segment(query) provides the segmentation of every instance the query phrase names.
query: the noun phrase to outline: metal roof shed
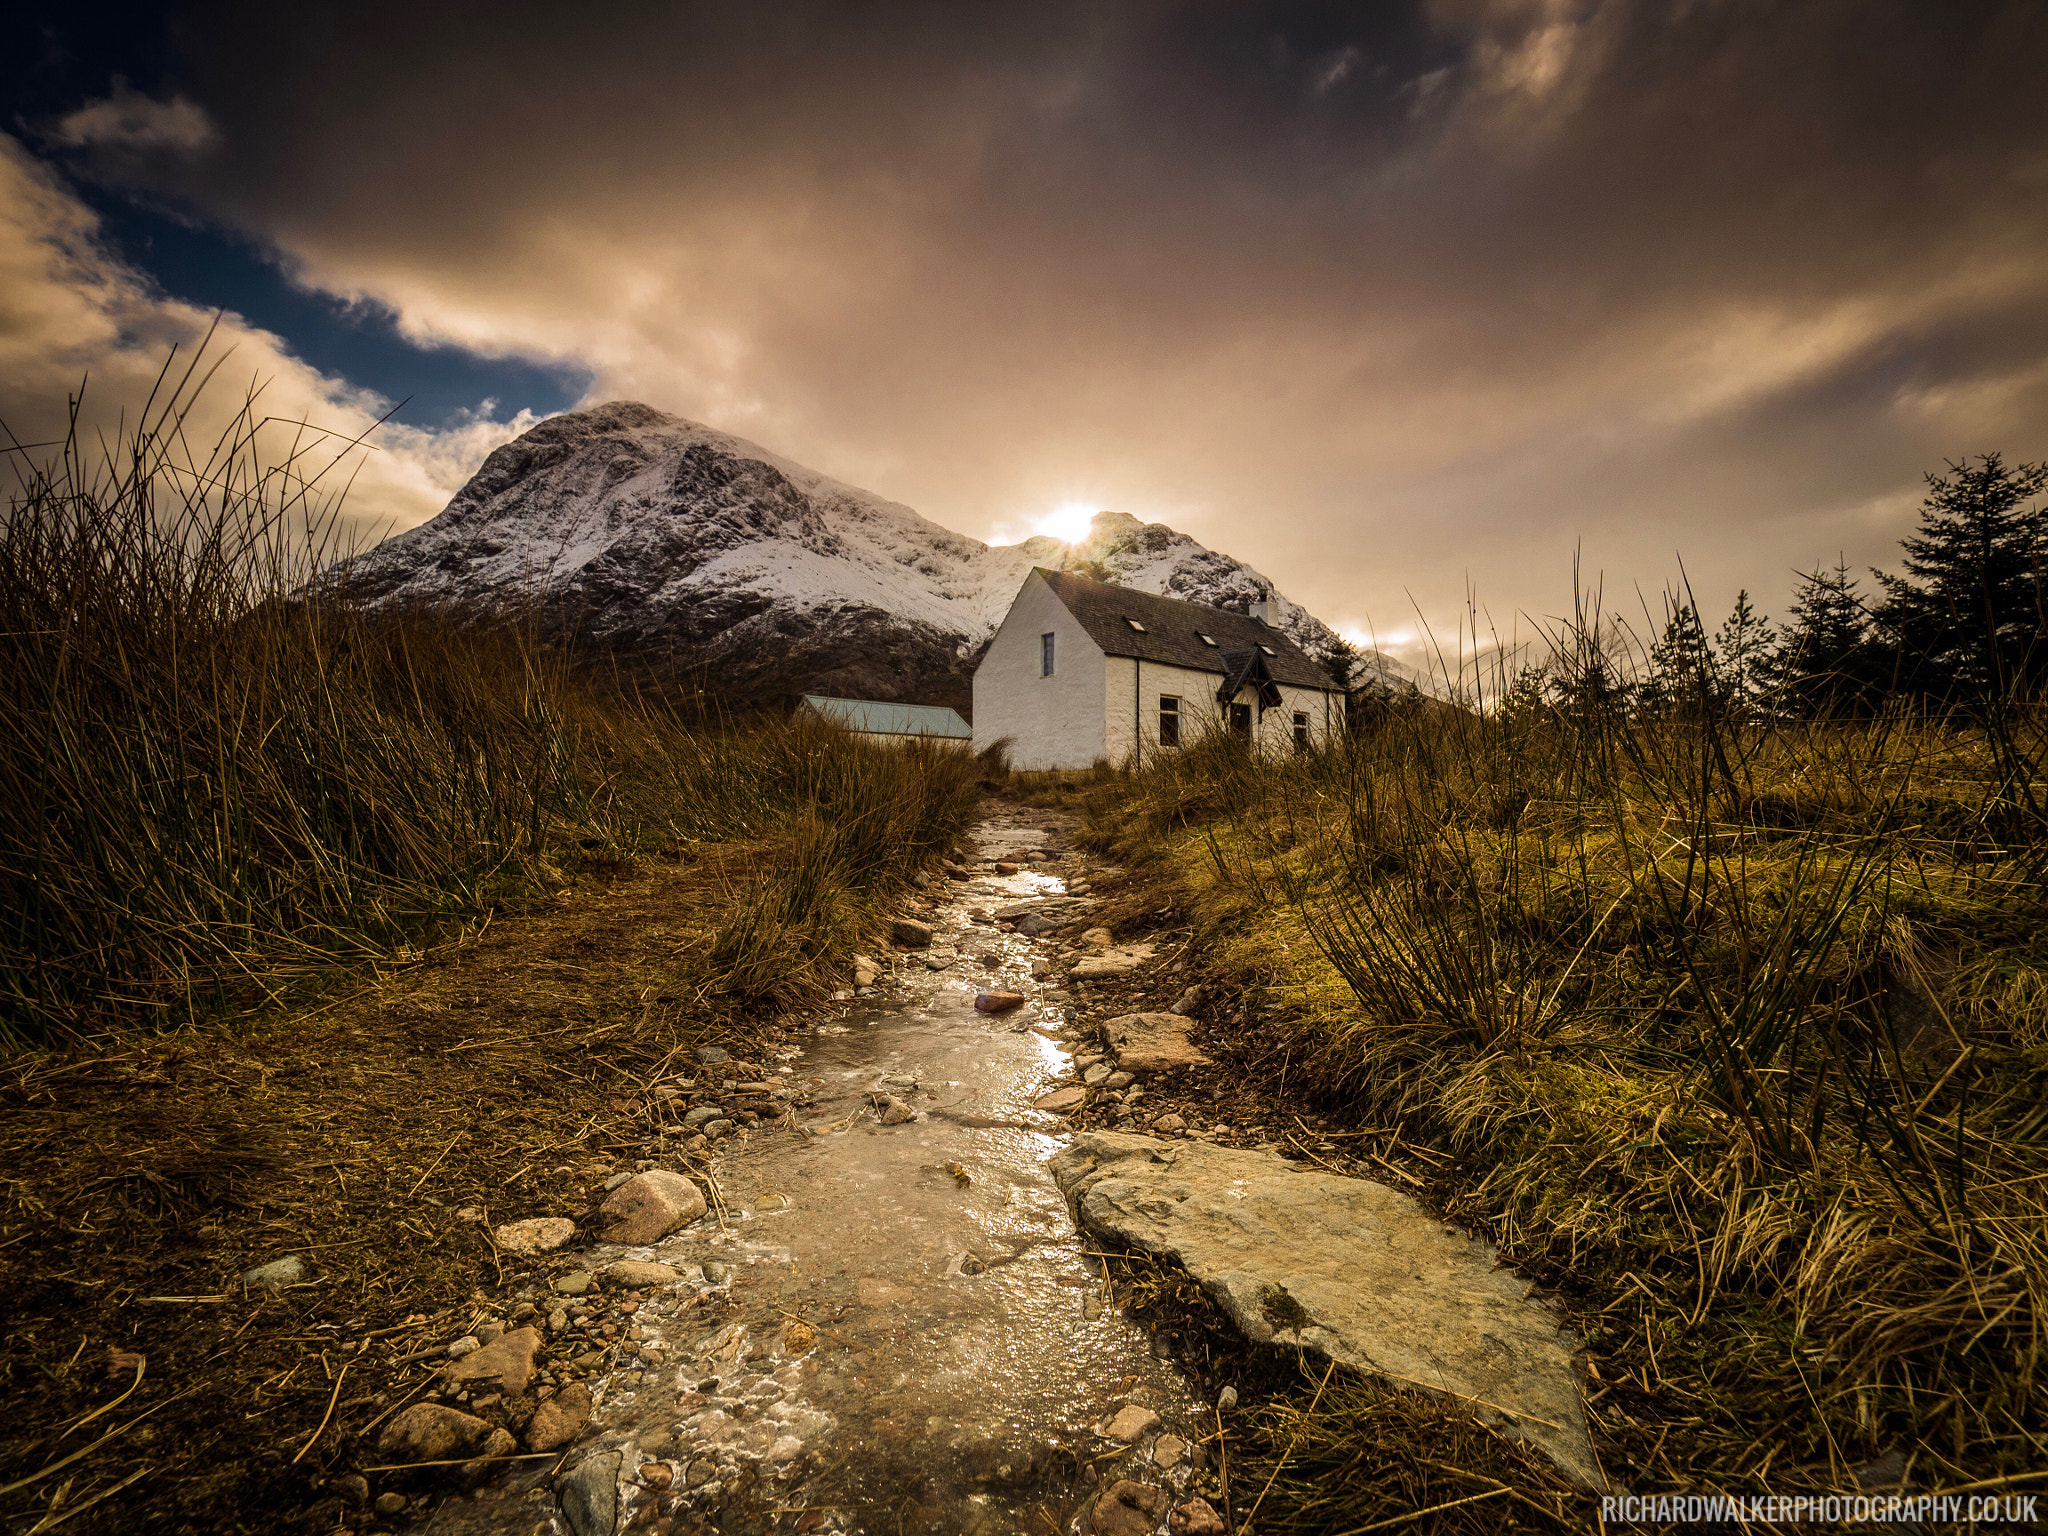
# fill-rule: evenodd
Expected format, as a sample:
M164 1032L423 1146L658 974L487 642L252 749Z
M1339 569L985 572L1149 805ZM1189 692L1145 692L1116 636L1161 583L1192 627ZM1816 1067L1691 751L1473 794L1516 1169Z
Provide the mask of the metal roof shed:
M894 743L920 738L939 743L955 743L964 748L972 741L972 730L958 712L948 707L844 699L817 695L803 695L801 706L863 737Z

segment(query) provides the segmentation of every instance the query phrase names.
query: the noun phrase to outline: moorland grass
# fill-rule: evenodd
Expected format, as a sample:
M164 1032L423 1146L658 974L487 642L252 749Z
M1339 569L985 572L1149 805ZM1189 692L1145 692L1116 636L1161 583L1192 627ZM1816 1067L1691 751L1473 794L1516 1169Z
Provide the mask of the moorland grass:
M1484 1229L1516 1265L1562 1292L1597 1375L1587 1383L1597 1447L1617 1485L1637 1490L1802 1491L1905 1476L1914 1488L2026 1485L2048 1474L2042 1332L2048 1316L2048 899L2042 884L2044 714L2008 703L1990 720L1897 711L1859 722L1652 718L1568 687L1521 691L1512 707L1463 708L1420 697L1389 703L1349 739L1311 755L1263 761L1220 732L1142 769L1034 792L1086 800L1094 841L1161 881L1203 930L1215 1030L1239 1061L1334 1109L1451 1155L1429 1196L1444 1214ZM1340 1382L1309 1412L1310 1383L1272 1398L1246 1478L1279 1472L1259 1529L1346 1530L1480 1490L1490 1478L1380 1388ZM1453 1524L1511 1526L1554 1495L1534 1487L1434 1517ZM1408 1468L1443 1468L1434 1484L1386 1474L1387 1443Z
M422 943L558 881L566 862L628 858L644 848L759 845L723 895L731 909L699 956L706 994L746 1007L816 992L878 903L963 830L979 792L977 766L957 756L867 748L838 730L756 712L724 717L693 690L626 683L518 616L366 611L330 578L337 479L355 445L262 418L251 399L217 440L193 445L190 407L204 379L193 368L174 381L117 441L89 449L76 432L38 469L23 464L0 531L0 1037L19 1045L275 1008L299 981Z

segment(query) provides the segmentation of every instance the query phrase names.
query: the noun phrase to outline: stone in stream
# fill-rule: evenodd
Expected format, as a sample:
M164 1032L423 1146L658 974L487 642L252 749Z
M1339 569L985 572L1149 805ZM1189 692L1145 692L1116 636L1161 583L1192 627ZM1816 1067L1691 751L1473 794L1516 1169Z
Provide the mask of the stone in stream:
M1342 1364L1464 1402L1495 1432L1536 1445L1572 1480L1595 1490L1605 1486L1590 1449L1570 1348L1547 1309L1524 1300L1525 1282L1499 1265L1489 1244L1449 1234L1412 1199L1371 1181L1297 1170L1278 1156L1090 1130L1050 1161L1056 1182L1090 1235L1179 1262L1252 1341L1314 1351Z
M618 1499L618 1479L623 1457L619 1452L608 1452L590 1456L556 1484L556 1495L566 1521L575 1536L615 1536Z
M621 1260L609 1265L605 1272L607 1278L629 1290L675 1283L683 1277L680 1272L665 1264L630 1260Z
M1103 1030L1122 1070L1134 1073L1160 1072L1179 1067L1211 1065L1211 1059L1187 1038L1192 1025L1185 1017L1169 1013L1140 1013L1115 1017L1105 1022Z
M987 1013L1001 1012L1021 1006L1026 1000L1021 994L997 991L981 991L977 995L974 1005L977 1011Z
M1086 1100L1086 1089L1073 1086L1058 1089L1035 1100L1034 1108L1059 1113L1081 1106Z
M568 1386L540 1404L526 1428L525 1437L528 1450L537 1453L552 1451L571 1442L581 1431L591 1416L593 1401L588 1388L579 1383Z
M610 1220L604 1235L605 1241L624 1246L650 1245L677 1227L701 1217L707 1210L706 1198L692 1179L667 1170L653 1169L631 1178L605 1200L601 1212Z
M1126 1404L1099 1431L1104 1437L1123 1444L1134 1444L1161 1427L1162 1422L1158 1414L1149 1408L1139 1404Z
M1174 1509L1169 1517L1168 1530L1171 1536L1228 1536L1228 1528L1222 1516L1204 1499L1194 1498Z
M566 1245L574 1236L575 1224L571 1219L557 1217L536 1217L503 1225L495 1229L494 1236L499 1248L509 1253L527 1255L554 1251Z
M904 948L923 948L931 944L932 930L929 924L910 918L897 918L892 925L892 941L898 946Z
M540 1345L540 1333L530 1326L504 1334L493 1342L465 1355L444 1368L445 1380L451 1385L483 1383L498 1385L508 1397L517 1397L524 1392L533 1375L535 1355Z
M1000 861L993 864L993 871L997 876L1004 877L1012 876L1020 872L1020 867L1017 863L1009 861Z

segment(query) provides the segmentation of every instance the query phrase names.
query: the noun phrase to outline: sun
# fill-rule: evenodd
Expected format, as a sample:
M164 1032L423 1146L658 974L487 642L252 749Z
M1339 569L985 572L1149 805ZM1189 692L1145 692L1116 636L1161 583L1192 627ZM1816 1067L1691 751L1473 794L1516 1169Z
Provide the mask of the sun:
M1070 501L1042 516L1034 523L1032 532L1036 535L1050 536L1068 545L1084 540L1090 531L1095 509L1086 503Z

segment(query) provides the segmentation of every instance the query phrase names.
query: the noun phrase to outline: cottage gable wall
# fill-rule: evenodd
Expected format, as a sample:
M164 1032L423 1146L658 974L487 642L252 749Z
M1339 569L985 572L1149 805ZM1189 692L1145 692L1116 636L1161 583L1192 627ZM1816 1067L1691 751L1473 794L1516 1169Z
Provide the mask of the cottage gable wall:
M1023 770L1084 767L1107 755L1104 729L1108 658L1035 571L1026 581L977 668L973 681L973 741L978 752L1004 736L1012 739L1011 762ZM1041 636L1055 634L1055 670L1052 677L1041 676Z

